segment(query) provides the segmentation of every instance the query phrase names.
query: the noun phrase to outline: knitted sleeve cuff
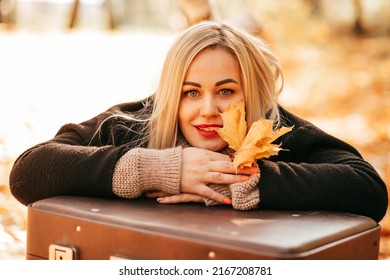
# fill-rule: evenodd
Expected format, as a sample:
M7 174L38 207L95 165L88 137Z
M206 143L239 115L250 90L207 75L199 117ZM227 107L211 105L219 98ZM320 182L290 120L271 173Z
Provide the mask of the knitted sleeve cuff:
M182 161L182 147L176 147L171 149L157 150L140 148L136 148L129 151L119 159L114 170L112 184L113 193L120 197L130 199L138 197L144 193L150 191L161 191L170 194L180 194L181 167Z
M257 208L260 201L260 194L259 189L257 185L259 181L260 177L260 173L251 175L248 181L240 183L236 183L229 186L232 194L232 205L234 209L241 210L248 210L252 209Z
M209 184L208 187L209 187L213 190L221 194L222 194L231 199L232 197L232 195L230 189L228 185L221 185L213 184ZM206 207L207 206L221 205L222 204L218 202L208 198L204 197L203 199L205 203Z

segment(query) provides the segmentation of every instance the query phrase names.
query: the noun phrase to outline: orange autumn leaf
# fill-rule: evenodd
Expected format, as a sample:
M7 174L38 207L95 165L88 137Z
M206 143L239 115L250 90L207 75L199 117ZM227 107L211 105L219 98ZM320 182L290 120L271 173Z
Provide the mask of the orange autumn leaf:
M229 147L236 151L239 149L244 140L246 134L247 128L245 117L245 105L242 99L239 103L230 104L227 108L221 115L224 124L225 125L221 128L216 129L217 133L229 144Z
M273 121L265 119L260 119L253 123L244 141L238 151L236 152L233 163L236 170L239 168L250 167L254 164L257 159L266 158L278 154L281 149L279 145L271 143L276 140L276 139L288 132L293 128L283 127L278 130L273 130Z
M230 145L228 146L236 151L233 162L235 169L247 167L251 167L255 163L257 159L266 158L277 154L281 150L280 145L272 144L276 139L292 130L292 127L282 127L277 130L273 130L273 120L259 119L258 121L254 122L246 135L247 126L245 120L245 115L244 102L240 101L239 103L230 105L221 115L224 124L223 128L218 129L217 131L222 138Z

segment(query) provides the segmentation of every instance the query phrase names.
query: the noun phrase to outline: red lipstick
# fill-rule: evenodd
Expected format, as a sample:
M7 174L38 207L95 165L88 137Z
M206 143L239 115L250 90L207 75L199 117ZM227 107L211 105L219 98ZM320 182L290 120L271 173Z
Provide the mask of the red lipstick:
M220 135L215 131L215 128L219 128L223 126L222 125L214 124L201 124L199 125L194 125L194 126L197 130L200 135L204 137L215 137Z

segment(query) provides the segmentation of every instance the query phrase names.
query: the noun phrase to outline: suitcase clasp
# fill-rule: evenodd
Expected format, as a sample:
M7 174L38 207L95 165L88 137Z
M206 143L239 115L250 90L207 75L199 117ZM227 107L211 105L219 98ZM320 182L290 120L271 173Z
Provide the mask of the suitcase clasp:
M60 245L55 244L51 244L49 247L49 260L72 260L76 259L76 249L72 247L68 247Z

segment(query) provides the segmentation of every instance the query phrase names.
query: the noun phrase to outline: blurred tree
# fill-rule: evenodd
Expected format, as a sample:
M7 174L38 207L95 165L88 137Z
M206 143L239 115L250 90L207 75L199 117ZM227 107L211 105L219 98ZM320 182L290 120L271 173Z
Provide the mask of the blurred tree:
M362 12L363 10L361 0L354 0L354 21L353 30L354 34L358 35L359 36L365 35L366 32L364 26L363 28L362 16Z
M321 7L321 0L306 0L303 2L307 2L305 4L309 6L313 15L320 15L322 14Z
M187 20L187 25L190 26L201 21L205 20L209 20L213 19L213 16L210 4L208 0L176 0L179 8L184 15Z
M69 23L69 27L70 29L75 28L77 21L78 16L79 18L80 12L80 0L74 0ZM110 29L115 29L116 27L116 23L112 5L111 0L105 0L103 4L103 7L107 10L108 16L108 25Z
M76 20L78 16L79 12L80 1L79 0L75 0L73 4L70 20L69 24L69 28L74 28L76 24Z
M8 28L13 26L15 23L15 1L13 0L0 0L0 24L4 24Z
M232 1L228 3L226 1L206 0L176 0L179 9L185 16L187 23L187 27L204 20L223 20L237 25L255 35L260 37L264 35L264 31L261 25L251 14L248 10L250 10L251 2L242 0L238 1ZM228 10L233 11L232 14L226 11Z

